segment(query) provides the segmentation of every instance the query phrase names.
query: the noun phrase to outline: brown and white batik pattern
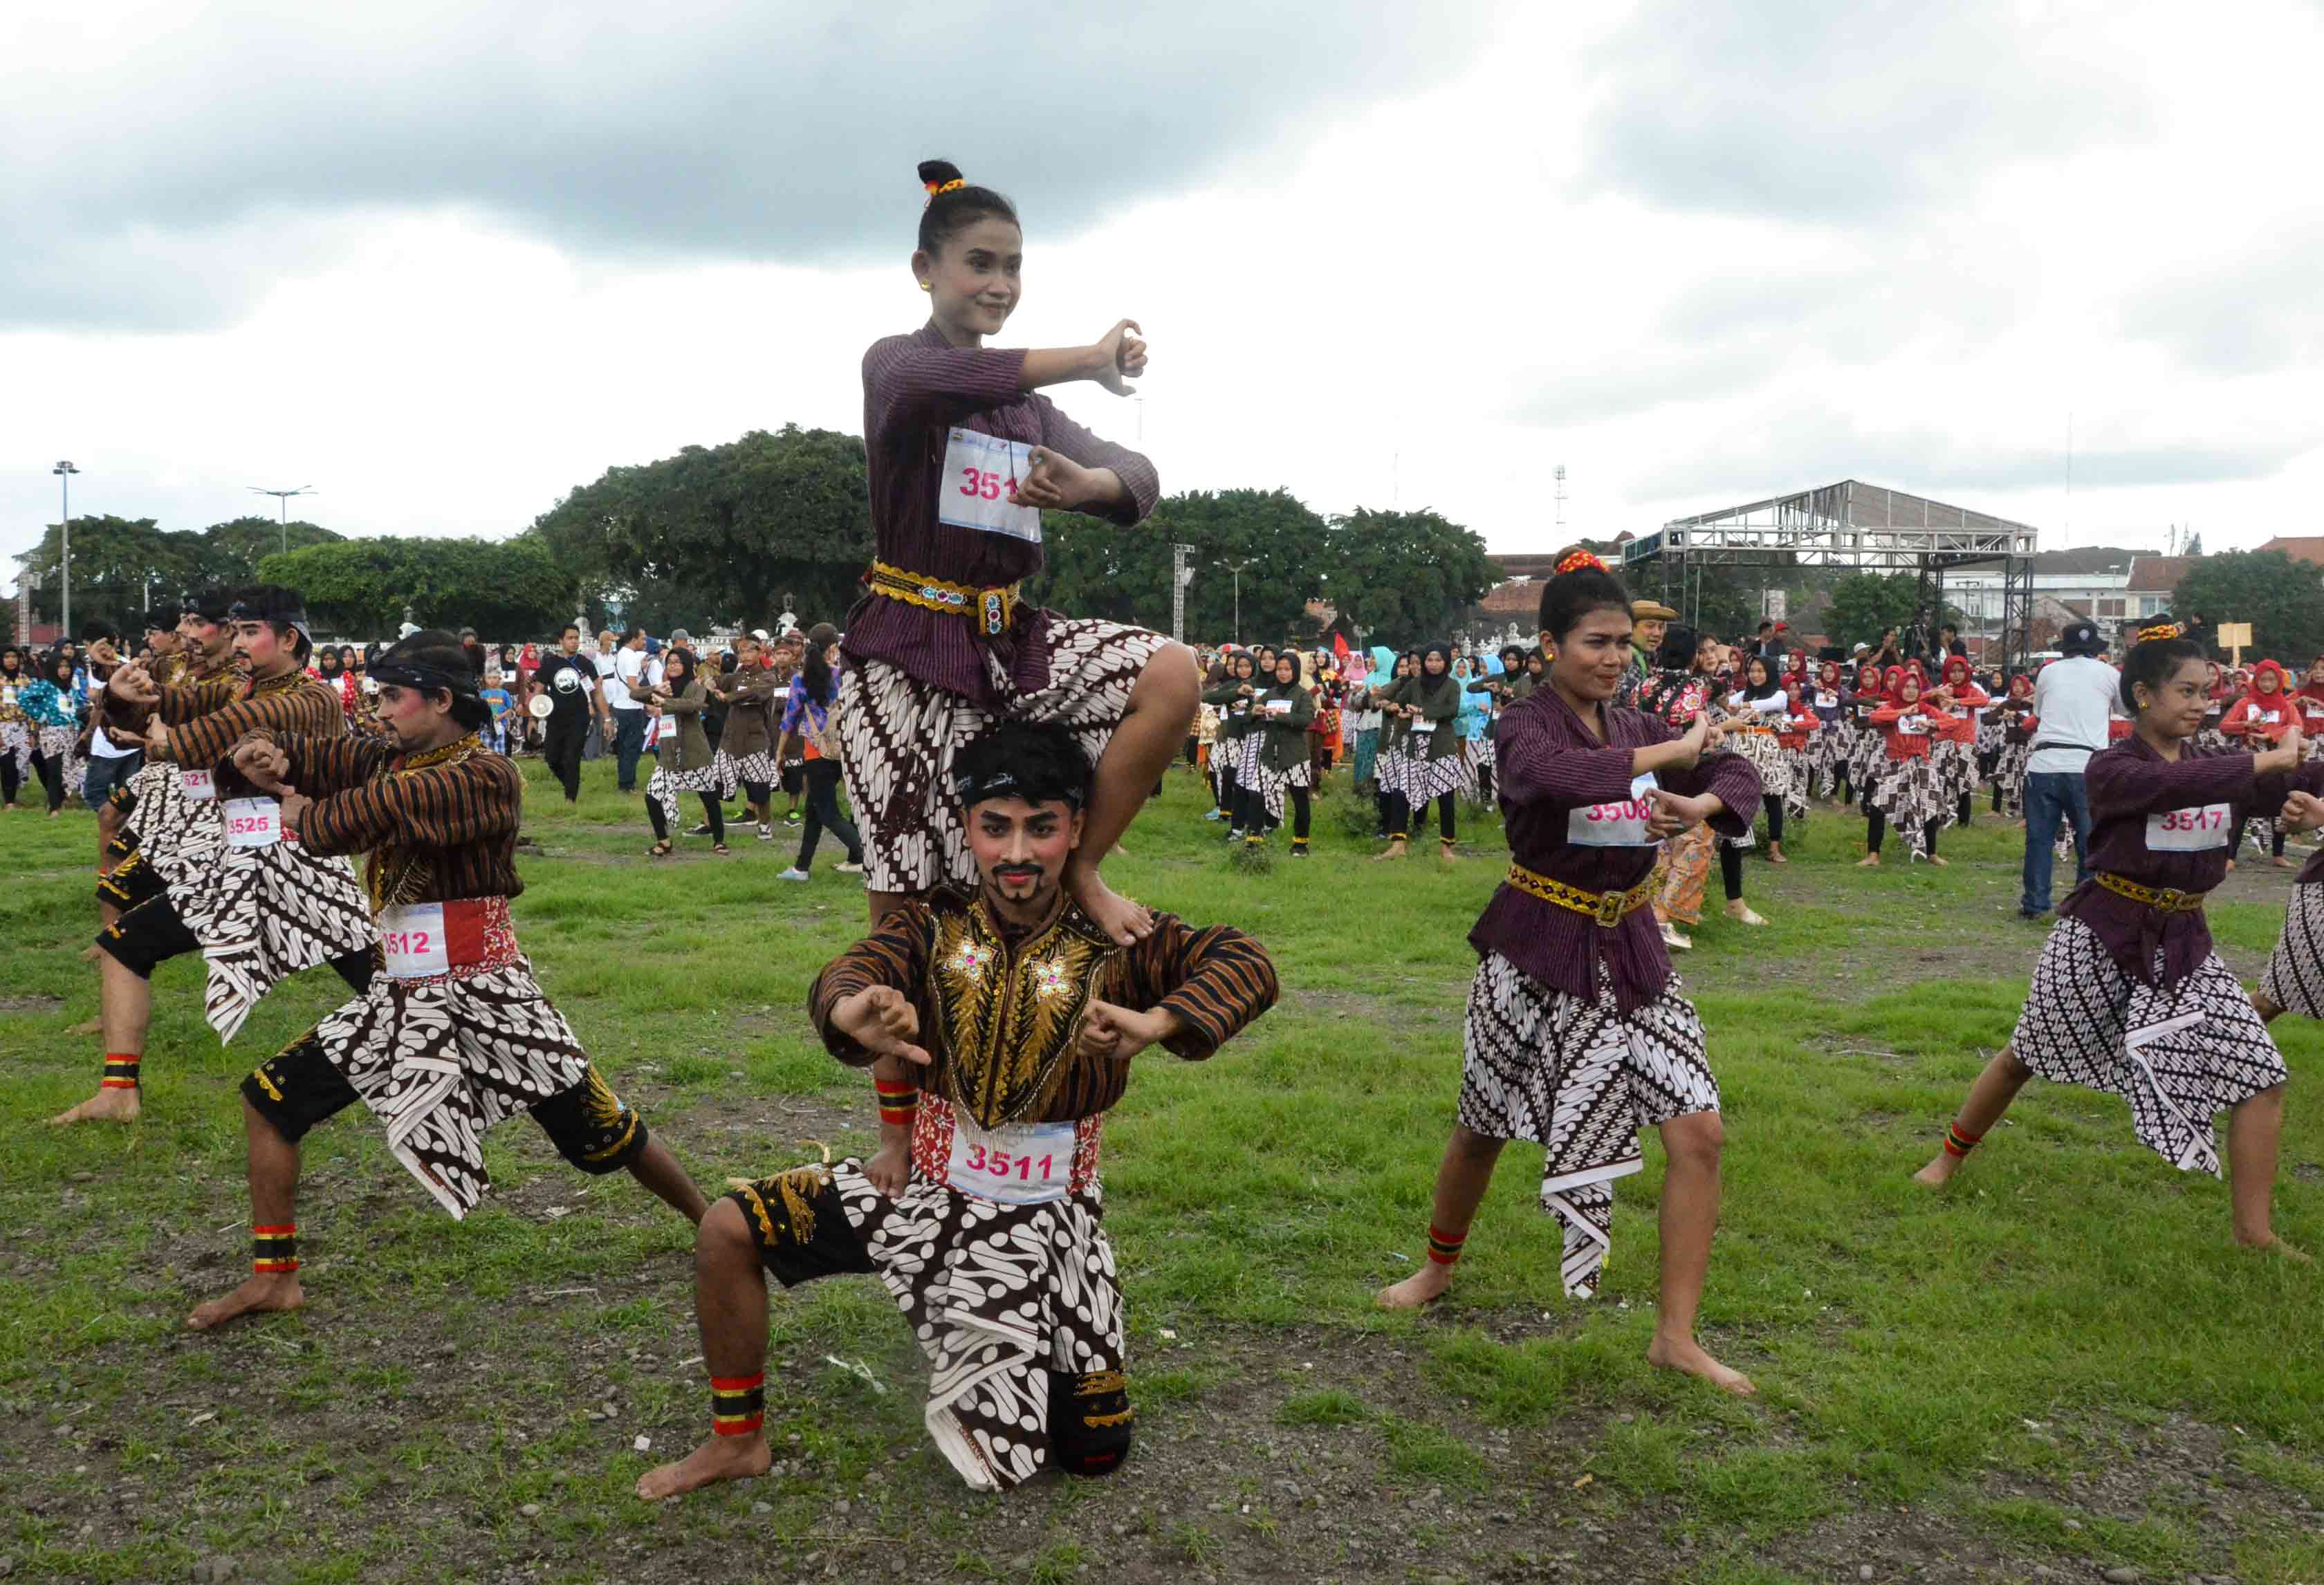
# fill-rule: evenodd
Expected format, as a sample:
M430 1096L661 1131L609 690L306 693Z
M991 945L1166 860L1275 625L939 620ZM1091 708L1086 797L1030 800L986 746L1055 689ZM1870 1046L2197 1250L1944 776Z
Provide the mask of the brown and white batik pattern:
M674 770L657 765L650 777L645 795L660 806L666 821L675 829L679 817L679 796L685 792L706 793L732 797L731 787L722 784L719 760L715 758L711 764L694 770Z
M1411 757L1404 747L1400 746L1378 754L1374 769L1378 792L1383 796L1405 792L1412 763Z
M289 838L267 847L239 849L220 843L205 868L169 885L170 904L201 946L206 964L206 1018L223 1043L231 1041L254 1007L277 983L290 975L375 945L378 929L350 862L346 857L317 857ZM182 844L176 857L182 865L187 853Z
M1286 791L1292 788L1307 788L1313 786L1312 764L1304 759L1286 771L1272 770L1266 767L1259 756L1253 755L1253 765L1237 776L1240 784L1253 788L1260 794L1269 821L1279 825L1283 818Z
M1820 799L1835 797L1850 744L1849 730L1839 722L1831 722L1811 734L1804 754L1805 785L1810 795Z
M1404 768L1401 789L1416 814L1445 794L1473 797L1475 790L1475 772L1457 742L1434 759L1408 758ZM1450 734L1452 727L1449 722L1439 724L1439 733Z
M779 770L769 751L761 751L733 760L735 780L742 784L770 788L779 780Z
M490 1128L575 1086L589 1075L588 1060L568 1025L540 991L527 960L414 980L376 973L368 991L322 1019L314 1037L385 1128L389 1149L451 1215L463 1219L490 1187L480 1143Z
M2324 881L2294 885L2282 935L2261 981L2259 993L2281 1009L2313 1018L2324 1018Z
M1721 745L1750 762L1759 773L1763 795L1780 797L1788 819L1805 819L1807 807L1803 790L1798 787L1792 759L1781 747L1775 733L1758 731L1736 731L1724 735ZM1748 829L1744 836L1729 844L1748 850L1756 846L1756 836ZM1758 810L1737 811L1748 827L1758 816Z
M1545 1146L1540 1203L1563 1225L1563 1281L1567 1295L1584 1298L1594 1295L1610 1242L1613 1179L1643 1169L1638 1131L1691 1113L1719 1110L1720 1090L1707 1064L1703 1027L1674 976L1657 999L1625 1017L1618 1009L1610 972L1601 964L1594 999L1552 991L1498 954L1488 953L1480 963L1466 1003L1463 1077L1456 1120L1472 1132L1490 1138L1531 1139Z
M68 800L79 799L87 760L78 750L78 734L75 728L42 724L38 729L37 743L42 759L60 767L63 788Z
M973 892L977 880L965 839L965 816L950 781L956 752L988 729L996 717L967 699L918 680L893 663L872 659L850 664L833 709L841 740L843 775L864 842L867 888L876 891L922 892L945 882ZM1148 661L1169 640L1146 630L1096 619L1057 619L1048 624L1051 668L1046 687L1016 695L1006 669L988 652L985 659L992 684L1007 698L1008 719L1065 724L1095 766L1127 710L1130 696Z
M905 1191L891 1200L872 1186L852 1159L832 1167L834 1186L878 1274L933 1367L923 1420L937 1446L969 1486L982 1491L1006 1491L1039 1473L1049 1462L1049 1373L1119 1372L1124 1362L1122 1304L1113 1253L1101 1223L1101 1201L1093 1191L1034 1205L1001 1204L931 1182L916 1168Z
M2144 984L2123 972L2097 934L2076 918L2060 919L2045 944L2010 1046L2017 1058L2042 1078L2116 1093L2128 1101L2136 1138L2181 1170L2221 1171L2213 1123L2218 1115L2287 1079L2285 1063L2241 986L2215 952L2172 991Z
M1978 779L1972 744L1947 739L1938 739L1931 744L1931 768L1939 796L1954 813L1957 819L1959 800L1974 791Z
M1994 780L2001 795L2001 813L2012 819L2023 818L2025 784L2032 751L2031 742L2014 743L2004 741L1996 762Z
M1939 783L1930 759L1923 756L1892 760L1884 756L1878 765L1877 778L1865 797L1866 806L1880 810L1891 827L1908 838L1913 860L1926 856L1928 834L1950 823L1956 811L1953 801L1948 798Z
M193 799L183 793L183 766L159 760L143 767L127 785L133 806L124 835L134 834L134 845L156 875L166 883L177 883L213 869L225 844L223 816L218 799Z
M29 724L20 716L0 723L0 759L13 759L20 779L31 779L33 773L31 765L32 740Z

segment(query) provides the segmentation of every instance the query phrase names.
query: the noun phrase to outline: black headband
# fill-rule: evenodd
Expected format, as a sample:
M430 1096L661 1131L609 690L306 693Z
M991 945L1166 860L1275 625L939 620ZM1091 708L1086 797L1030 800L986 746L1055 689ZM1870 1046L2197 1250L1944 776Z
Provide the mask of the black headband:
M989 799L1017 797L1035 806L1059 800L1078 811L1085 801L1085 788L1060 783L1053 786L1029 784L1010 769L996 769L979 777L973 773L954 770L952 779L954 790L964 810Z
M293 629L311 645L313 640L303 606L282 609L262 609L237 598L228 608L226 619L231 622L266 622L284 624Z
M373 680L383 686L409 687L427 691L445 688L455 698L480 698L475 673L464 667L456 671L408 659L383 659L368 668Z

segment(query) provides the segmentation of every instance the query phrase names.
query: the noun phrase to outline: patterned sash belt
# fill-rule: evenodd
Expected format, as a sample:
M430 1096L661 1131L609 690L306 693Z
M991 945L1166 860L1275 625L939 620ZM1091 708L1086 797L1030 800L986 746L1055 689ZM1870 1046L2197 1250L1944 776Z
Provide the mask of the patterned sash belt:
M998 637L1008 631L1019 601L1019 585L981 588L912 573L875 560L864 582L873 593L924 609L972 619L988 637Z
M2191 913L2202 910L2206 893L2152 888L2109 872L2094 873L2092 878L2103 889L2161 913Z
M1593 893L1541 875L1513 862L1505 879L1507 884L1521 891L1574 912L1592 917L1600 927L1611 928L1650 900L1655 888L1652 875L1627 892Z

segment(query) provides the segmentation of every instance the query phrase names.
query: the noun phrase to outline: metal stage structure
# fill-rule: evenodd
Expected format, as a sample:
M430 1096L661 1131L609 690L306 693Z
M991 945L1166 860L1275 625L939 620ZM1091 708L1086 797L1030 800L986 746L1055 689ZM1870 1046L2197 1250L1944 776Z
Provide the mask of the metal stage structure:
M2006 668L2020 668L2032 650L2033 562L2037 531L2030 526L1852 480L1667 522L1658 531L1626 544L1622 560L1633 588L1642 588L1647 563L1658 564L1662 600L1691 622L1700 610L1701 571L1707 567L1814 567L1918 575L1917 633L1905 636L1915 653L1932 650L1948 570L1998 562L2003 573L2000 641Z

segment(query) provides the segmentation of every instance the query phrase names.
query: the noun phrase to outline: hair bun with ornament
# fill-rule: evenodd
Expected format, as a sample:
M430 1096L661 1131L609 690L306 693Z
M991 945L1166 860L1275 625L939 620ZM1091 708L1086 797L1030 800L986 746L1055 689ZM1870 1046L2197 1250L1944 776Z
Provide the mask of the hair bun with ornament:
M2166 614L2151 619L2138 626L2135 641L2139 643L2171 640L2183 637L2187 631L2185 624L2178 622Z
M962 171L947 161L933 160L919 161L917 172L931 203L941 193L964 189L966 185Z
M1554 572L1558 576L1579 570L1589 569L1603 573L1609 570L1604 561L1595 553L1584 548L1577 547L1564 554L1556 563Z

